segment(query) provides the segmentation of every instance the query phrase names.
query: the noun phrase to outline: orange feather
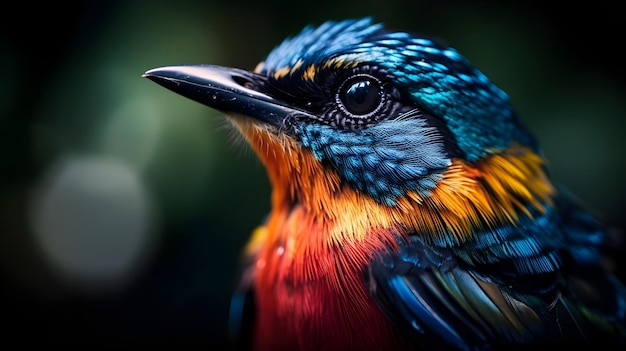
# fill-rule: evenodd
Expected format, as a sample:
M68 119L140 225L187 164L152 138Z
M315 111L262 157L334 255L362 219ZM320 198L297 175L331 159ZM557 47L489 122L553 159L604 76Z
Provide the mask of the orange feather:
M397 248L396 237L415 233L431 238L451 234L459 243L468 240L473 229L486 225L515 224L519 213L530 216L525 203L542 212L554 191L544 174L544 160L528 148L517 145L472 164L456 159L428 198L413 191L398 200L394 207L382 204L348 186L343 186L337 173L323 167L308 150L301 148L297 141L253 120L231 116L234 124L259 156L266 169L273 188L272 211L265 226L258 230L248 246L248 252L255 263L253 277L260 307L257 340L262 346L265 341L278 340L289 342L288 335L309 335L299 340L325 340L336 347L349 343L350 330L363 329L363 346L375 345L376 340L398 340L395 329L389 324L368 294L363 282L363 273L373 255L384 250Z

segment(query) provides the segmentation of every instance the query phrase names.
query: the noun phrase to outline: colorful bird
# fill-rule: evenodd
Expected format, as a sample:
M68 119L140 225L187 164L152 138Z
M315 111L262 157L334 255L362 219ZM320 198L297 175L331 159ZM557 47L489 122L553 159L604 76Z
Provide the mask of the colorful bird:
M233 328L238 328L238 336L256 350L355 350L443 349L482 350L522 345L598 343L623 346L626 329L626 287L607 269L605 252L612 245L608 231L565 191L551 182L539 144L519 119L506 94L458 52L435 38L389 30L369 18L326 22L317 27L309 27L276 47L254 71L210 65L168 66L147 71L143 76L173 91L224 113L263 162L272 186L271 211L245 248L245 269L231 306Z

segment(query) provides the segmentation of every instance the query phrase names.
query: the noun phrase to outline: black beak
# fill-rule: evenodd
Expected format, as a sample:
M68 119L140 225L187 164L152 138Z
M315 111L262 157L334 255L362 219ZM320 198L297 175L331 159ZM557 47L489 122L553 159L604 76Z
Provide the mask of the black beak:
M239 113L278 127L282 125L284 120L288 117L306 116L310 113L290 104L270 96L266 77L255 73L239 69L212 65L182 65L157 68L147 71L143 76L174 92L208 106L226 113L232 112Z

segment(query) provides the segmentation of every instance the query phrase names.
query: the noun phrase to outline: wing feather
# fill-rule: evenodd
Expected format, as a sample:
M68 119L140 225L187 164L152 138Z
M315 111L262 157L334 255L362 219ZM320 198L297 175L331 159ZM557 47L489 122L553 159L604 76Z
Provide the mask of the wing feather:
M475 240L456 245L438 244L417 233L410 235L408 240L398 240L400 250L383 253L371 262L369 269L370 291L385 313L399 326L408 330L427 347L451 348L465 350L480 350L507 344L541 344L559 342L589 341L611 336L623 341L626 336L626 305L623 285L604 269L602 262L603 228L577 206L571 204L569 199L556 199L561 207L519 219L519 224L479 230L471 236Z

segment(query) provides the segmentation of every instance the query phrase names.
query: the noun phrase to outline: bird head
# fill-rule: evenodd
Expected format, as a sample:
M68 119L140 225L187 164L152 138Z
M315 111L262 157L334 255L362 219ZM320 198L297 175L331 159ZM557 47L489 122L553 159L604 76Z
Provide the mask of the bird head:
M457 51L438 40L401 31L392 31L365 18L325 23L317 27L306 27L302 32L279 45L252 71L209 65L170 66L149 70L144 76L173 91L226 113L263 161L275 190L284 189L280 201L299 201L322 207L338 193L346 190L362 195L382 206L396 207L408 198L418 203L432 196L442 184L448 184L447 192L454 192L465 181L472 183L478 176L459 176L461 167L465 171L489 158L517 145L516 150L526 150L533 156L538 150L534 140L519 121L507 95ZM530 165L527 173L539 173L540 166ZM499 168L512 170L518 166L506 165ZM512 192L519 185L508 185Z

